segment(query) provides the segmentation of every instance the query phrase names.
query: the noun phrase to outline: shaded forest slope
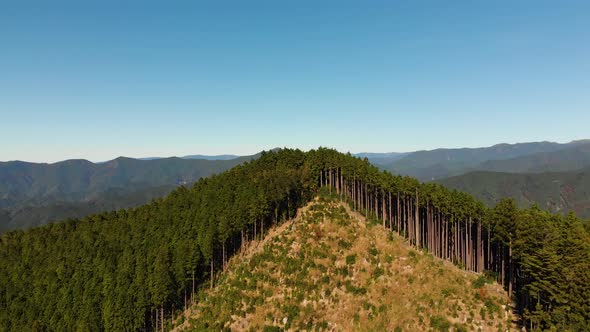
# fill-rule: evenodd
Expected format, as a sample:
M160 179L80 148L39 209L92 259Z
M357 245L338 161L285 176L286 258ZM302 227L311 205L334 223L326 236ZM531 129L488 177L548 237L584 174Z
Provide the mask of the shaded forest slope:
M68 160L51 164L16 161L0 162L0 232L15 229L22 229L68 218L80 218L93 213L123 208L128 208L148 203L151 199L161 197L180 185L189 185L201 178L220 173L245 162L259 157L259 154L226 160L184 159L175 157L144 160L122 157L103 163L93 163L86 160Z
M590 218L590 166L581 170L564 172L552 172L533 174L503 173L497 172L477 171L454 177L443 179L436 182L447 187L470 193L488 205L493 206L503 198L509 197L514 199L520 207L526 208L535 203L544 209L556 213L564 214L570 212L574 212L582 218Z

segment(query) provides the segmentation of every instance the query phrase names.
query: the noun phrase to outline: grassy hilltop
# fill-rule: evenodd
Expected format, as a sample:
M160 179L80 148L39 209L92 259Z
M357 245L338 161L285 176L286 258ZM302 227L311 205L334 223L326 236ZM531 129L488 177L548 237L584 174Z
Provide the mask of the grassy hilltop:
M194 331L208 330L257 331L307 330L312 331L449 331L505 331L513 327L505 292L496 283L488 284L485 278L458 268L427 253L413 249L400 237L388 231L375 222L369 221L343 204L327 197L319 198L300 210L297 218L272 230L263 241L252 243L249 248L232 259L220 277L214 289L201 291L199 304L191 308L176 320L177 330Z

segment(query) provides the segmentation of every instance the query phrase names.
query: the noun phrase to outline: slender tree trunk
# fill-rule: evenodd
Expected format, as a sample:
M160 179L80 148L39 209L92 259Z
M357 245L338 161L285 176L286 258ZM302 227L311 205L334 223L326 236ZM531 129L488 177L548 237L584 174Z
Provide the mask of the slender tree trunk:
M191 304L194 304L195 287L195 273L193 269L192 274L192 287L191 300Z
M403 236L402 230L403 224L403 202L400 196L400 192L398 190L398 194L396 198L396 202L397 216L396 215L397 223L397 230L398 234Z
M210 266L210 287L212 290L214 283L213 281L214 277L214 266L213 257L211 257Z
M224 271L226 266L225 253L225 241L222 241L222 268Z
M392 232L393 230L393 216L392 195L390 190L389 195L389 227Z
M381 191L381 215L383 219L383 228L385 228L385 218L386 220L385 213L385 192Z
M512 253L512 240L510 240L509 247L509 285L508 289L509 293L509 297L512 298L513 282L513 272Z
M416 242L416 246L418 249L421 245L421 234L419 212L419 202L418 191L416 188L415 214L415 225L416 229L415 234Z
M330 195L332 192L332 168L330 168L328 172L328 184Z
M504 250L504 246L502 246L501 253L501 283L504 288L506 286L505 281L505 259Z
M489 227L488 225L487 234L487 263L486 267L487 269L491 269L492 265L492 259L490 243L490 232Z

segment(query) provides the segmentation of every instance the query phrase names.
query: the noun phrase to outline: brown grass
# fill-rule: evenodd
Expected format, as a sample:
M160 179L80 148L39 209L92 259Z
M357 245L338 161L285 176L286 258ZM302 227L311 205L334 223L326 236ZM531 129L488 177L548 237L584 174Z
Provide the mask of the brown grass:
M509 322L513 319L505 308L509 300L499 285L487 285L480 289L473 288L472 283L479 275L461 270L451 264L409 246L402 237L392 236L382 226L368 224L362 216L343 203L316 199L312 204L301 210L296 219L272 229L262 242L251 245L244 254L231 260L222 284L206 295L205 301L192 308L185 316L192 318L192 327L207 321L215 326L229 328L233 331L261 330L265 326L276 326L290 330L305 330L309 328L330 331L395 331L453 330L478 331L502 331L516 329ZM232 283L247 278L242 272L257 255L266 255L264 263L250 271L257 281L255 290L232 289ZM239 292L242 305L235 308L212 304L222 302L229 290ZM297 312L289 322L286 306ZM353 264L347 263L346 256L357 255ZM204 317L201 313L210 309L215 317ZM264 294L262 301L252 305L251 300ZM290 262L296 262L297 270L288 270ZM190 329L191 324L186 322L179 329Z

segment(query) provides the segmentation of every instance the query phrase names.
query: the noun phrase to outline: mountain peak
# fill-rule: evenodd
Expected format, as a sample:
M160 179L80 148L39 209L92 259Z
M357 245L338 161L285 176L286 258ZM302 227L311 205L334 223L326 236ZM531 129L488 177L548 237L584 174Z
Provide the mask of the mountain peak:
M413 249L400 237L395 236L380 225L369 222L341 202L324 195L298 211L298 217L271 230L263 241L251 243L249 248L230 261L214 289L203 293L204 301L185 312L178 321L178 330L262 330L266 331L293 330L337 330L350 331L362 329L379 331L410 330L426 330L432 327L453 327L457 329L506 330L506 318L511 315L506 309L509 301L499 284L476 284L476 276L424 252Z

